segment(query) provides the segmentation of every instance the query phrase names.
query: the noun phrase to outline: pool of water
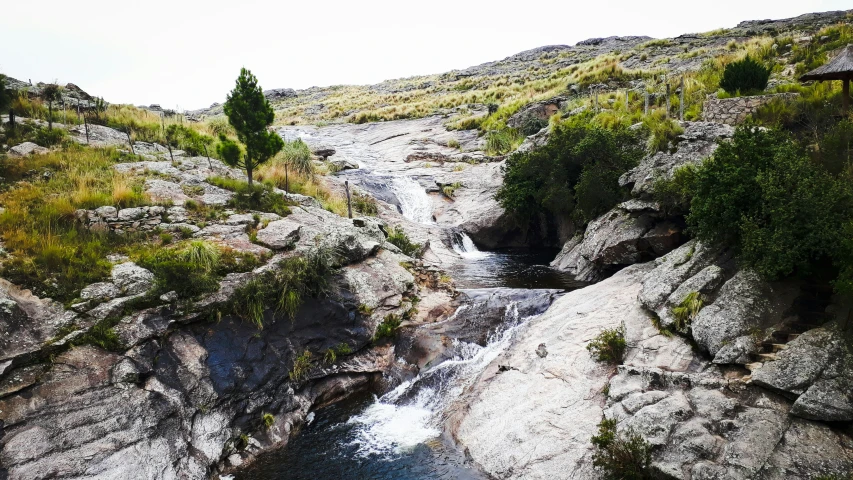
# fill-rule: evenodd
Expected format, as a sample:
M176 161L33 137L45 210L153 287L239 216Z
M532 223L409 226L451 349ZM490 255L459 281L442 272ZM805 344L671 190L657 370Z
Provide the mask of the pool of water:
M476 469L466 463L460 452L438 435L431 441L404 446L396 452L381 445L370 445L370 439L365 438L361 419L377 405L377 399L372 393L356 394L343 401L315 411L315 420L293 437L286 448L261 455L248 469L235 476L235 480L334 480L391 480L484 480L488 478L478 473ZM421 438L422 432L415 432L412 439ZM407 432L386 432L393 436ZM380 411L372 412L381 415Z
M504 249L496 251L480 251L463 253L464 261L450 266L448 271L455 281L458 288L479 288L500 287L537 289L546 288L574 290L586 284L573 280L570 275L550 267L549 263L555 258L559 250L555 249Z

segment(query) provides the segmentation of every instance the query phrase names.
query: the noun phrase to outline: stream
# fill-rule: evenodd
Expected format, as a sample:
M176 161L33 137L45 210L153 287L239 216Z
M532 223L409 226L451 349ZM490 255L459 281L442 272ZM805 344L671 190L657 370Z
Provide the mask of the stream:
M500 326L491 331L484 345L453 340L449 359L423 370L416 376L384 394L364 393L312 412L300 432L291 439L286 448L263 454L247 468L235 475L234 479L353 480L429 480L441 479L478 480L487 478L468 462L443 429L447 415L463 392L493 360L510 346L516 334L530 318L520 315L514 303L509 303ZM556 256L557 250L526 250L480 251L467 235L459 231L450 231L451 248L462 258L447 268L459 288L470 289L490 288L553 289L571 290L582 286L547 265ZM431 215L431 201L423 186L411 177L363 170L357 173L360 185L379 198L396 205L407 219L425 225L435 225ZM453 315L465 315L475 305L462 305Z

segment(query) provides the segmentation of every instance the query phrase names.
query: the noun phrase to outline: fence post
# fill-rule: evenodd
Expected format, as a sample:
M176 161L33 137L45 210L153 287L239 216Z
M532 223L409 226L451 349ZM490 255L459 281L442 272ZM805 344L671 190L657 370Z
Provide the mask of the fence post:
M671 108L670 102L671 88L669 83L667 81L666 88L666 118L669 119L670 117L670 106Z
M648 92L644 92L644 115L648 115L649 103L649 96Z
M684 76L682 75L680 83L680 112L679 117L680 121L684 122L684 92L685 88L684 83Z
M348 181L347 179L345 182L345 188L347 200L348 213L348 217L352 220L352 211L351 202L350 191Z

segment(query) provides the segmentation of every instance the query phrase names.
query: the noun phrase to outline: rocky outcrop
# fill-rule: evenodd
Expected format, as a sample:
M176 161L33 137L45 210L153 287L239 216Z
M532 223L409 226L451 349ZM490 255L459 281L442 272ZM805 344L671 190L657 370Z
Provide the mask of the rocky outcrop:
M507 121L507 125L513 128L522 129L537 127L531 134L547 126L550 117L559 112L562 107L566 104L567 99L564 97L555 97L550 99L529 104L511 116Z
M700 163L711 156L718 146L718 142L731 137L734 131L731 126L702 122L683 122L684 132L680 135L674 152L658 152L643 159L638 166L622 175L619 180L620 186L630 189L634 199L624 202L605 214L590 222L582 236L578 235L567 241L551 265L569 273L583 281L597 281L625 266L657 258L671 251L683 242L682 232L684 221L682 217L672 216L651 198L655 181L671 178L676 169L684 165Z
M357 313L357 306L381 295L384 299L376 309L376 317L405 306L402 295L414 287L411 275L398 265L406 257L384 250L374 260L361 257L336 280L332 298L307 301L293 319L275 317L271 311L265 313L263 330L232 315L209 324L200 313L184 315L165 304L123 317L112 330L122 348L112 353L93 346L64 349L62 343L86 330L67 333L72 321L81 329L92 313L81 315L63 311L62 306L30 297L11 286L5 287L7 316L0 317L0 324L14 343L5 346L0 381L0 455L4 475L11 479L70 478L94 474L107 478L204 478L221 462L238 465L260 450L284 445L312 406L321 405L368 386L372 378L394 363L389 348L368 348L378 319ZM151 286L151 273L129 262L113 268L112 281L88 287L81 296L109 304L114 296L143 294ZM214 311L235 289L229 282L246 282L251 275L239 274L225 278L220 292L197 304ZM357 353L332 364L322 362L323 352L344 343ZM295 377L290 375L297 357L307 351L313 352L309 368ZM47 338L57 338L52 351L44 346ZM264 413L273 415L273 425L265 426ZM249 446L241 443L240 434L249 434ZM44 363L50 351L57 355L50 363Z
M813 329L802 334L787 344L787 348L778 353L778 358L774 361L767 362L752 375L753 383L792 395L796 397L791 413L800 417L813 420L834 421L853 421L853 355L848 346L848 342L834 327Z
M754 272L749 270L740 270L720 288L713 303L702 308L692 323L692 336L699 346L710 354L716 363L724 364L735 363L745 364L750 362L749 356L758 352L760 344L766 334L765 330L781 323L790 309L797 292L794 286L775 286L764 281Z
M25 142L18 145L11 147L8 152L10 156L17 157L24 157L35 154L44 154L49 152L49 149L40 146L32 142Z
M643 159L638 166L622 175L619 180L620 187L630 188L633 196L639 198L649 198L653 192L654 184L659 179L667 180L671 178L675 170L685 165L696 165L708 158L715 152L719 142L732 137L735 129L731 126L717 123L701 122L682 122L683 132L677 138L674 152L658 152Z
M618 206L606 214L591 222L584 233L573 238L566 243L551 265L572 275L579 281L592 282L597 281L625 266L646 261L669 252L681 243L681 227L676 223L664 220L657 204L649 201L631 200Z
M725 257L692 242L653 263L631 266L600 283L566 294L526 328L508 351L493 361L469 391L452 422L452 432L487 474L500 478L548 479L553 478L598 478L592 464L593 445L589 442L603 416L618 420L618 429L633 429L652 445L652 470L662 478L695 479L809 479L820 475L845 474L853 468L852 440L844 430L797 416L801 408L785 397L749 383L749 377L734 375L707 361L680 337L660 335L646 312L649 305L663 305L679 287L716 262L728 267ZM628 350L622 366L615 369L594 362L584 347L602 329L621 325L625 327ZM824 405L837 405L837 397L824 395Z

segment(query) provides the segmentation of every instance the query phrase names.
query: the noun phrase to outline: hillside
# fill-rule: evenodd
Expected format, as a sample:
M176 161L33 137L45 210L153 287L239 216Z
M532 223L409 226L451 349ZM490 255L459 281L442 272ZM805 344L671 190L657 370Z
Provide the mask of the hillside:
M62 86L4 78L0 98L0 479L291 479L406 478L410 480L527 479L848 480L853 472L853 115L844 109L840 82L799 82L798 76L840 54L853 39L853 10L803 15L792 19L743 22L734 28L673 38L614 37L543 47L463 70L361 86L263 90L249 70L241 71L229 104L187 113L109 103L73 84Z

